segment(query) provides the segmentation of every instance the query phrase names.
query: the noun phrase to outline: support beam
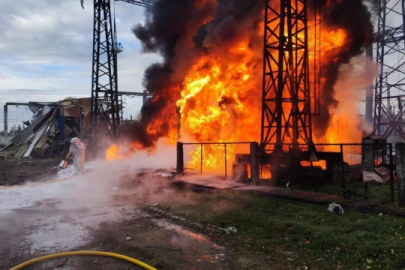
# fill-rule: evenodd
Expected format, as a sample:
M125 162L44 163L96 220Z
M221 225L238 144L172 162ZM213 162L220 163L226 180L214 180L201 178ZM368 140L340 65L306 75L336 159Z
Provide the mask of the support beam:
M373 89L374 89L373 85L371 85L366 88L365 93L365 118L366 122L369 126L373 124ZM366 48L366 55L371 59L373 59L373 54L372 45L371 45ZM369 61L366 63L366 67L367 71L372 69L370 68L371 64Z
M6 103L4 106L4 137L7 138L8 136L8 107Z
M183 143L179 142L177 142L177 160L176 169L176 173L180 175L184 174L184 156Z
M118 128L120 124L120 106L118 98L117 71L117 53L114 49L113 24L112 24L110 0L94 0L94 14L93 29L94 33L93 40L93 53L92 76L91 109L91 136L109 135L114 139L118 134Z
M405 143L397 143L395 144L396 156L396 166L397 178L398 200L398 204L401 208L405 206Z
M143 93L144 93L143 98L143 104L145 104L148 96L147 95L147 90L144 90Z
M252 184L256 186L258 185L259 177L260 179L259 172L259 146L257 142L252 142L250 143L251 167L251 174Z
M148 97L152 97L152 95L150 94L148 94L147 90L142 91L144 92L130 92L124 91L120 91L117 93L121 95L134 96L141 96L143 99L143 104L145 104Z
M374 134L383 136L384 139L394 136L395 140L405 140L405 129L404 112L402 109L401 99L405 98L405 16L405 2L402 0L380 0L378 19L378 32L375 38L377 42L376 47L376 60L379 67L379 75L376 79L374 96L375 100L374 113Z

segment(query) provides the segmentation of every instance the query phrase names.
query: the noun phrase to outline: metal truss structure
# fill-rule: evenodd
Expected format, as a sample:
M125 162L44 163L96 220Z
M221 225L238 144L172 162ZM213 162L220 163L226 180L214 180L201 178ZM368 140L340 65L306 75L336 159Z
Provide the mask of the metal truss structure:
M284 144L312 144L311 111L311 102L308 49L308 19L307 0L288 0L274 1L268 0L266 4L265 17L264 50L262 105L261 142L260 149L262 154L281 152Z
M92 79L91 102L91 125L90 136L96 135L109 135L115 138L118 134L118 129L122 115L122 104L121 97L118 92L117 54L122 51L122 47L117 43L115 23L112 22L111 9L111 0L94 0L93 41ZM149 0L118 0L124 2L145 7L153 2ZM83 7L83 0L81 2Z
M404 133L405 122L403 118L405 112L404 108L405 98L405 4L403 0L380 0L378 19L378 30L376 38L377 47L376 48L376 61L379 67L380 73L376 80L375 87L374 112L374 134L379 135L386 139L390 136L399 136L400 139L405 140L405 131Z

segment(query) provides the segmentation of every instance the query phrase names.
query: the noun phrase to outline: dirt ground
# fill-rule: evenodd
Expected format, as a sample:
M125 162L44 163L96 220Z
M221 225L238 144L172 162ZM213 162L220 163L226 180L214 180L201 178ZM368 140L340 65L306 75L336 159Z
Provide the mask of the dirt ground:
M3 158L0 162L0 186L7 186L20 185L28 181L42 181L50 179L56 174L58 165L62 161L59 159L21 159L9 158L7 159Z
M217 243L210 237L211 233L225 233L213 228L199 230L199 225L187 226L187 219L169 215L155 206L172 200L188 202L193 198L193 191L178 188L171 185L170 175L154 169L148 169L132 168L131 164L113 163L95 163L86 165L87 171L86 175L72 176L70 167L62 174L56 175L53 180L39 182L28 179L27 184L22 186L12 186L0 188L0 269L8 269L30 259L53 253L80 250L94 250L120 253L135 258L159 269L250 269L261 260L247 254L234 254L231 246ZM99 269L103 270L118 269L143 269L138 266L112 258L81 256L55 259L37 263L24 269ZM20 174L23 167L18 167ZM16 169L9 165L10 170Z

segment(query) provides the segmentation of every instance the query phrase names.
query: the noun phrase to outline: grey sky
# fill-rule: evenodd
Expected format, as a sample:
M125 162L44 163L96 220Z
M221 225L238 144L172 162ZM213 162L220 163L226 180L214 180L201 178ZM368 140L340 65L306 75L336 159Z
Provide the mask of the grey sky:
M0 0L0 68L0 130L3 130L3 106L5 102L52 101L56 101L70 96L77 97L83 97L90 96L91 82L93 0L85 0L85 10L81 8L79 0L20 0L16 1ZM144 70L150 63L159 61L159 57L152 54L141 54L141 48L140 44L131 31L132 26L144 21L144 8L123 2L115 2L115 9L119 41L124 45L124 51L118 57L119 89L123 91L143 91L142 80ZM127 105L124 117L135 116L141 105L142 99L138 98L125 98ZM12 124L14 119L21 120L24 109L10 108L9 113ZM31 116L27 111L27 117Z

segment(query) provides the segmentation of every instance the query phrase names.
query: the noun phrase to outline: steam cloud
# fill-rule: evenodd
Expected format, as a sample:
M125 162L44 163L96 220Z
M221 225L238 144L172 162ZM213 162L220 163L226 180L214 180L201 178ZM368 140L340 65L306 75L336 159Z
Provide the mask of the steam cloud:
M177 128L177 119L176 102L180 95L181 86L188 70L197 58L214 50L222 50L241 36L249 35L250 47L258 51L258 55L262 54L263 42L262 33L258 33L259 24L263 22L264 4L262 0L175 0L156 0L154 6L149 8L146 12L146 24L133 27L133 32L142 43L144 51L159 53L163 58L163 62L153 64L145 71L144 80L144 85L149 93L153 95L141 109L141 113L138 120L122 128L122 133L128 136L131 140L139 142L144 147L154 147L159 138L168 136L169 131ZM338 102L334 96L334 85L337 79L339 66L349 61L351 57L360 54L365 46L371 42L372 32L372 25L370 21L370 13L360 0L315 0L321 5L322 19L322 25L344 29L349 37L349 41L344 50L340 51L331 62L322 66L323 75L326 79L321 100L321 115L313 118L313 123L316 127L316 132L322 134L326 131L330 118L329 108L337 106ZM160 124L158 129L151 133L147 131L148 125L158 120ZM251 94L261 100L261 87L256 92ZM261 81L260 65L257 78L251 78Z
M340 0L338 1L323 1L320 8L322 15L322 26L344 29L348 36L348 41L344 49L338 52L330 63L324 63L322 66L322 75L326 80L322 90L321 104L319 116L313 118L314 131L318 137L322 137L325 133L331 118L329 109L337 106L338 102L335 98L335 93L334 86L338 76L339 67L343 64L348 63L351 58L362 53L364 48L369 45L372 40L373 27L371 21L371 15L367 9L363 4L362 0Z

